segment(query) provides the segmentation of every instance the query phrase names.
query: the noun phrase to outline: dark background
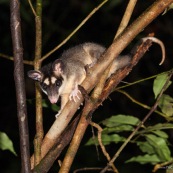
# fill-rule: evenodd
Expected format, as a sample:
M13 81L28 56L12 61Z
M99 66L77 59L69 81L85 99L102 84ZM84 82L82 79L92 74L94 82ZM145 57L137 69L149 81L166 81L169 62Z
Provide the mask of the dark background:
M95 1L87 0L83 1L77 0L59 0L55 1L43 1L43 50L42 54L44 55L58 44L69 35L88 14L94 8L102 1ZM20 171L20 154L19 141L18 124L16 112L16 104L15 89L13 75L13 61L8 60L0 57L0 96L1 100L0 107L0 130L6 133L14 143L14 147L18 155L17 157L8 151L0 151L0 172L7 173L16 173ZM140 33L129 46L122 52L127 54L137 41L141 38L148 35L149 33L154 32L156 36L164 42L166 49L167 58L162 66L158 65L161 59L161 51L158 45L153 45L141 61L137 65L124 81L131 82L166 71L172 68L173 46L173 25L172 18L173 12L170 10L167 14L161 15ZM60 53L65 49L71 46L88 41L96 42L108 47L113 39L127 4L127 0L111 0L101 8L67 43L60 49L53 54L44 62L45 64L59 57ZM118 93L113 93L104 103L102 107L95 112L93 119L96 123L106 118L119 113L133 115L142 119L148 111L134 104L124 96ZM21 1L22 37L23 35L24 57L27 60L33 60L35 45L35 33L34 16L32 13L27 1ZM98 158L95 147L85 147L84 144L92 135L90 127L87 131L73 165L73 170L81 167L106 166L106 161L100 150L100 158ZM0 53L6 54L12 57L12 48L10 28L10 9L8 0L0 0ZM149 165L142 165L135 163L124 164L126 160L139 153L138 149L133 145L129 144L122 153L115 164L120 172L151 172L153 166ZM31 153L33 152L33 140L35 132L35 124L34 83L26 77L26 92L27 98ZM152 90L153 80L135 85L126 89L133 97L146 104L151 106L154 102L154 98ZM139 1L136 6L132 17L131 22L135 19L150 5L155 1L147 0L145 1ZM45 134L54 120L54 112L49 108L44 108L44 126ZM108 152L113 155L120 145L114 144L107 147ZM147 123L152 124L163 120L154 114ZM25 65L25 73L34 67ZM57 172L56 166L49 171L52 172ZM168 94L172 95L171 88ZM170 135L170 142L172 140ZM62 155L60 159L64 157ZM164 172L165 170L159 171Z

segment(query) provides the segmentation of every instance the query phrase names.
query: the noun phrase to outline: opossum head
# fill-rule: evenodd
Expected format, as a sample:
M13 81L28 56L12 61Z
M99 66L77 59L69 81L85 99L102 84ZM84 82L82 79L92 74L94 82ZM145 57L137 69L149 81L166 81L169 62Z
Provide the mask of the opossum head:
M28 71L28 77L29 77L34 80L38 82L39 82L41 88L44 93L47 94L48 98L52 104L56 103L58 101L60 93L59 94L59 90L61 87L63 82L63 78L61 74L61 67L59 63L59 73L55 75L54 72L55 71L54 66L51 62L50 64L44 66L39 70L32 70ZM56 70L58 70L57 68Z

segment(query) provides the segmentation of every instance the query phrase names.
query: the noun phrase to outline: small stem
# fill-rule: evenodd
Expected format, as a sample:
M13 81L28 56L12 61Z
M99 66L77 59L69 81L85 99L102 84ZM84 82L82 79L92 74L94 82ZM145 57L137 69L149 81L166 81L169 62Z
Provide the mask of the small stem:
M103 129L98 125L100 124L93 123L95 122L90 121L90 125L91 125L96 128L97 128L98 132L98 141L104 155L107 159L109 162L111 159L108 152L106 150L105 146L103 145L101 137ZM118 173L118 171L114 164L111 165L111 166L115 173Z
M128 97L131 101L140 106L146 109L150 110L151 108L151 107L140 102L135 99L126 92L121 90L117 90L117 92L119 92L123 94ZM164 116L162 117L167 118L167 116L160 112L156 110L154 112L160 115L160 116Z
M28 2L35 17L37 16L36 12L32 4L31 0L28 0Z
M80 28L92 17L92 15L96 13L96 11L97 11L109 0L104 0L104 1L91 11L87 17L80 23L70 35L67 35L69 36L65 39L57 46L41 58L41 61L45 60L45 59L57 50L67 42Z
M1 53L0 52L0 57L13 61L14 61L14 57ZM34 65L33 61L23 60L23 63L27 65Z
M130 135L127 139L122 145L119 149L115 154L111 160L107 165L100 173L102 173L106 172L106 171L112 164L117 159L121 152L130 141L132 138L136 133L143 125L151 115L156 109L158 105L160 99L163 94L163 93L167 87L167 86L169 83L171 76L172 78L173 72L173 71L172 71L169 76L162 89L160 93L157 98L156 102L155 103L152 107L149 112L139 124L136 128Z
M171 72L173 70L168 70L170 71L166 71L152 76L145 78L144 78L140 80L135 81L127 84L126 85L115 88L115 90L119 90L130 86L135 85L137 84L145 81L148 80L155 78L159 75L160 75Z
M123 17L117 32L115 38L114 39L120 34L123 32L123 31L127 26L129 22L135 6L137 2L137 0L130 0L128 4Z

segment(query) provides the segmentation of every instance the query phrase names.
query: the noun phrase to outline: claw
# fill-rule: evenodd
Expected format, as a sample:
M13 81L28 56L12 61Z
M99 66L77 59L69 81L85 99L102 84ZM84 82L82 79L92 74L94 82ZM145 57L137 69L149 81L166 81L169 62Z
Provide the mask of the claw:
M80 89L79 91L78 86L76 83L74 90L73 89L69 97L69 100L74 100L74 102L77 102L76 97L79 101L80 99L80 98L78 94L80 93L81 95Z

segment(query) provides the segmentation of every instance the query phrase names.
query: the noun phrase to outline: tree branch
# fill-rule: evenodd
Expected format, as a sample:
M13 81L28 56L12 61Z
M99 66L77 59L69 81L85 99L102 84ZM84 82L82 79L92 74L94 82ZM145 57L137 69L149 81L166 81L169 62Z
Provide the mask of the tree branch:
M54 162L61 153L64 148L68 145L71 140L75 130L80 117L81 116L77 116L73 121L65 130L60 136L56 143L49 151L46 155L41 161L34 169L33 172L35 173L39 173L39 172L43 173L47 173L53 164Z
M13 61L14 61L14 57L1 53L0 52L0 57ZM23 63L29 65L34 65L33 61L23 60Z
M159 101L164 92L168 85L171 77L172 77L173 73L173 71L172 71L169 76L162 89L160 93L157 98L156 102L155 103L152 107L149 112L139 124L136 128L130 135L127 139L118 150L115 154L111 160L107 165L100 173L105 173L109 167L113 164L120 154L121 152L133 137L136 133L147 120L156 109L159 103Z
M40 162L41 158L41 146L44 133L43 128L43 122L42 105L42 95L41 90L37 82L36 85L36 123L36 133L34 141L34 152L35 160L34 165L36 165ZM35 18L36 34L35 51L34 68L35 70L39 70L41 66L41 60L40 62L42 50L42 0L37 0L36 3L36 14Z
M30 173L30 161L29 142L28 123L27 119L26 100L25 90L24 77L23 57L23 50L21 34L21 30L20 11L20 2L17 0L11 0L10 2L11 22L11 26L12 42L13 46L14 62L14 76L16 89L17 105L17 111L19 127L20 136L20 140L21 160L21 166L22 164L21 172L24 173Z
M82 26L92 17L92 15L96 13L96 11L97 11L109 0L105 0L101 3L89 13L89 15L80 23L70 35L67 35L69 36L65 39L57 46L41 58L41 62L42 61L44 60L57 50L69 40Z
M151 40L150 43L146 48L142 49L144 45L143 44L138 47L136 47L137 53L134 55L137 55L133 57L131 65L125 68L120 70L116 73L111 78L108 82L98 100L95 96L95 93L92 94L91 97L90 101L86 101L85 106L82 112L82 115L75 132L74 135L74 136L71 142L61 167L59 173L68 173L69 171L75 156L79 146L87 127L88 127L89 123L89 120L88 120L92 115L93 113L108 96L111 93L112 89L112 88L116 87L125 76L130 72L134 65L135 65L148 49L149 46L151 46Z
M88 93L93 89L95 85L98 81L103 72L110 64L121 52L136 36L138 34L150 23L170 5L173 1L173 0L158 0L149 8L131 25L119 36L115 39L114 43L109 47L103 56L100 60L98 64L96 64L93 69L92 67L89 71L85 80L82 84L82 85ZM71 101L68 102L65 107L52 126L46 135L43 141L41 149L42 151L42 156L44 156L54 144L58 138L70 121L78 108L80 104L83 100L82 96L80 96L80 101L79 101L75 103ZM129 67L131 69L125 68L123 73L118 73L119 77L118 79L121 79L127 75L132 68L133 66ZM108 85L104 92L103 99L99 104L101 104L102 101L107 98L109 92L106 91L106 89L110 89L112 92L112 88ZM87 127L87 123L82 121L79 125L81 124L81 129L83 128L84 132L86 127ZM87 112L83 112L84 116L85 115L92 112L85 110ZM89 107L93 105L88 105L88 110L92 110ZM113 83L112 87L114 87L117 85ZM117 81L117 84L120 82L121 81ZM81 137L83 137L83 134L81 134ZM82 123L84 126L82 128ZM133 63L134 66L136 61L135 60L134 65Z
M99 98L102 93L103 89L105 85L105 82L109 73L112 62L107 69L103 72L98 83L94 89L93 93L92 91L91 101L92 99L91 103L89 103L87 102L85 107L84 110L85 114L82 115L81 120L77 128L71 143L64 159L62 165L60 169L60 173L68 170L69 171L77 151L82 139L86 129L88 125L88 121L86 119L87 114L87 110L85 109L88 109L88 111L92 111L94 108L95 103L97 102ZM124 16L121 23L125 24L123 28L122 24L120 27L117 35L121 33L125 28L124 27L127 26L128 23L132 12L133 12L133 8L129 9L129 3L127 9L131 12L125 12L125 18ZM118 171L114 165L112 165L113 170L116 172L118 172ZM130 5L134 0L131 0L131 1ZM71 154L71 151L73 151L73 154ZM80 123L83 123L81 126ZM107 160L110 161L110 158ZM128 20L125 19L129 18L128 19ZM79 140L74 140L77 139ZM102 146L101 144L100 146Z
M135 6L137 2L137 0L130 0L125 11L124 15L122 19L119 27L116 34L115 38L120 34L123 32L123 31L127 26L129 22Z

